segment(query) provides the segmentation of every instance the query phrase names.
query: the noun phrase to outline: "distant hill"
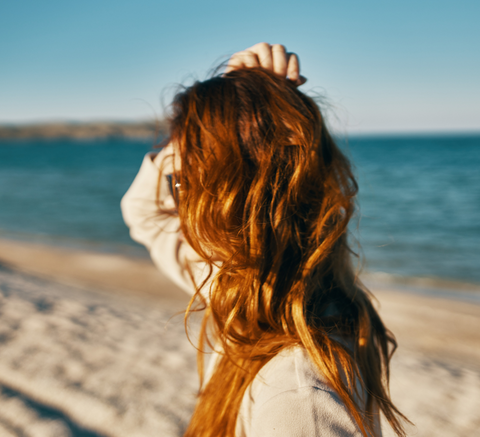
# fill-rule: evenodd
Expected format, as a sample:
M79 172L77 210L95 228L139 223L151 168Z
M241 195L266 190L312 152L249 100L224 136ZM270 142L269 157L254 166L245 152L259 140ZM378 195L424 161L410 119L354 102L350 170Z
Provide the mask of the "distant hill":
M41 124L19 125L12 124L8 125L0 125L0 140L11 139L58 139L62 138L79 139L112 138L134 138L157 139L166 134L167 130L167 126L165 121L146 121L144 122L104 122L74 123L47 123Z

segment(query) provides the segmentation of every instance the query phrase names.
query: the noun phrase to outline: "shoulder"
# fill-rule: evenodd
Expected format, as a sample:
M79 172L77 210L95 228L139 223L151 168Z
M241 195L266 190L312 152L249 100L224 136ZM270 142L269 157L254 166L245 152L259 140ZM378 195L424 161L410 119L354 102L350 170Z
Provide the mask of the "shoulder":
M311 362L303 348L297 347L282 352L269 362L259 373L245 394L240 411L239 418L238 435L261 437L280 436L309 436L342 437L361 436L356 424L337 394L327 384L325 378L314 369Z
M361 434L352 418L341 401L333 392L316 387L303 387L293 390L285 391L270 399L259 407L252 419L252 436L264 437L277 436L299 436L311 437L315 436L332 437L360 437Z

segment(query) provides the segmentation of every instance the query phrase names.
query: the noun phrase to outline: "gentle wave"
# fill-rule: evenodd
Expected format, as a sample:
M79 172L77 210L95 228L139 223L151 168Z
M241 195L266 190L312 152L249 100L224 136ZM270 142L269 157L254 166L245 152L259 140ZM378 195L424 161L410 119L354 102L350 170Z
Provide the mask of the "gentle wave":
M480 284L471 283L444 279L436 277L412 277L396 275L383 272L366 272L361 275L361 280L367 287L373 290L378 289L391 289L418 294L421 294L439 298L444 298L480 304Z

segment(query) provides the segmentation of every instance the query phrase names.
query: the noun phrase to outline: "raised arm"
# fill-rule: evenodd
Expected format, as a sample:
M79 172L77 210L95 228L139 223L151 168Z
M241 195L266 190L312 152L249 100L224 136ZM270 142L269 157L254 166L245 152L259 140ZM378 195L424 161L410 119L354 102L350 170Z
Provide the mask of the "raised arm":
M175 283L191 295L195 290L186 267L189 263L198 283L208 270L206 265L182 238L179 218L174 214L167 214L169 209L174 212L175 205L167 185L165 175L173 171L170 145L157 154L153 152L146 155L139 171L131 186L121 201L121 208L124 220L129 228L132 239L144 245L149 251L152 259L158 268Z

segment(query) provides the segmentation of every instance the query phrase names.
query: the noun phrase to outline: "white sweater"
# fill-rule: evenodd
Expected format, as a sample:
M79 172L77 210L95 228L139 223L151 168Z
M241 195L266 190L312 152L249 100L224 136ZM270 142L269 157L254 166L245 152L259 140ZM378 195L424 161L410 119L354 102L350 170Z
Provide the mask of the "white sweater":
M236 431L237 437L342 437L361 436L359 429L340 398L326 382L324 378L314 366L302 347L294 347L280 353L262 368L244 395L238 417ZM146 155L137 176L122 200L121 206L124 219L130 230L131 237L147 247L155 264L174 282L190 294L194 291L193 285L185 270L186 262L190 263L197 280L201 280L208 271L205 263L200 260L187 243L182 240L179 230L179 220L177 216L168 217L159 215L159 206L165 207L173 201L169 193L165 178L159 167L164 168L163 172L168 173L164 166L166 153L165 148L157 157L152 153ZM218 355L214 354L207 370L206 380L213 370Z

